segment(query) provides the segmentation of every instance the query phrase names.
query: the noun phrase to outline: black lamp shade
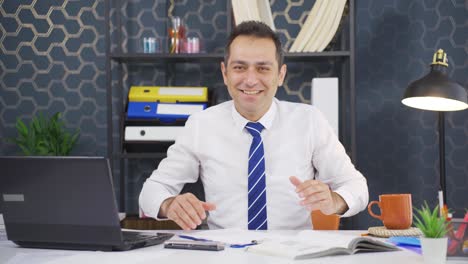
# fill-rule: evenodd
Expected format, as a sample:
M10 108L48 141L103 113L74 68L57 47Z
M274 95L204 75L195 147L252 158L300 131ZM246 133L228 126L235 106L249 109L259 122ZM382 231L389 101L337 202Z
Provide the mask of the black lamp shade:
M413 82L407 88L401 103L411 107L425 110L438 111L456 111L463 110L468 108L468 94L466 89L456 82L450 80L445 72L447 64L435 62L431 66L431 70L429 74L420 79Z
M430 73L422 78L411 83L406 90L401 103L411 107L425 110L438 111L439 145L439 166L440 180L439 197L442 201L440 208L447 204L446 197L445 162L445 124L444 111L456 111L463 110L468 108L468 97L467 90L462 86L456 82L451 81L447 76L446 71L448 66L447 59L447 54L440 48L434 55Z

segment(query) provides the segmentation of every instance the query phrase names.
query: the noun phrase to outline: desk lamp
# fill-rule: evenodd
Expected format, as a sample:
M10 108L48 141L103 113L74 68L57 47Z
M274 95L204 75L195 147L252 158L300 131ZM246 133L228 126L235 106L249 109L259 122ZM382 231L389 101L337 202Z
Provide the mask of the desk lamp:
M456 82L450 80L446 73L448 66L447 59L447 55L441 48L433 55L433 60L430 66L431 68L428 74L420 79L410 83L405 92L402 103L410 107L426 110L434 111L438 111L439 149L439 172L440 176L439 197L439 202L441 206L446 205L446 191L445 168L445 123L444 112L464 110L468 108L468 95L466 89Z

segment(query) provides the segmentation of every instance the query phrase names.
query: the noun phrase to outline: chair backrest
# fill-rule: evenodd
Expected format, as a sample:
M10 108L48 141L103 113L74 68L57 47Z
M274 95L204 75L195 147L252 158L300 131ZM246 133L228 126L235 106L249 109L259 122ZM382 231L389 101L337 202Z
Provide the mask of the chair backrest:
M313 228L315 230L339 230L340 218L337 214L327 215L323 214L320 210L316 210L311 212L311 216Z

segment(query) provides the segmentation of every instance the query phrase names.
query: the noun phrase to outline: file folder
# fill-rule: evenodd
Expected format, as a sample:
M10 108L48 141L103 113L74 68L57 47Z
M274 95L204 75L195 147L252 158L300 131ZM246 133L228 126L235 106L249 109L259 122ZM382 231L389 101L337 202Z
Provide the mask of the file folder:
M195 87L179 86L181 87L173 86L131 86L128 97L130 102L164 102L168 103L183 102L208 102L208 91L207 87Z
M207 105L206 103L167 103L145 102L129 102L127 111L127 115L128 119L153 119L158 120L164 123L169 123L174 122L179 119L185 120L192 114L206 109Z
M132 141L175 141L178 136L180 135L184 128L183 126L126 126L125 129L125 141L129 142Z

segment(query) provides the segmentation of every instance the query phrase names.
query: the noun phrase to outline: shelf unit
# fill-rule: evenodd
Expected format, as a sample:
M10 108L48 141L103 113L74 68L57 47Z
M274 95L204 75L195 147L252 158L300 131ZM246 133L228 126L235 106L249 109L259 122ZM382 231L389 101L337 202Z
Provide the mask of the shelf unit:
M123 64L158 64L166 66L166 71L169 65L181 63L218 63L223 60L224 54L220 53L177 54L159 53L148 54L144 53L123 53L122 48L122 22L119 12L115 11L118 44L116 50L111 50L111 20L110 16L111 10L111 1L115 4L114 10L121 10L123 0L105 0L106 46L107 100L108 111L107 116L107 124L108 130L107 134L108 156L113 161L119 161L120 171L119 179L120 187L119 207L121 211L125 211L126 185L124 171L124 160L133 159L162 159L167 156L165 152L153 153L125 153L122 148L123 142L124 117L125 112L121 110L117 121L112 118L116 110L112 107L114 99L121 104L122 110L125 99L122 77ZM295 53L285 52L285 63L306 63L311 62L318 63L322 61L333 60L338 70L340 79L339 85L340 93L340 139L354 163L356 159L355 128L355 48L354 40L355 30L355 0L348 0L348 14L346 20L347 29L341 28L340 33L340 50L319 52ZM231 31L232 13L230 1L226 2L227 13L227 33ZM119 122L119 147L115 148L113 137L114 122ZM112 87L112 63L116 64L118 79L117 87Z
M158 53L153 54L139 53L110 53L110 59L122 63L152 63L159 62L157 63L177 62L181 63L188 62L214 62L223 60L225 54L219 53L209 53L187 54L180 54ZM321 58L329 58L350 57L350 51L325 51L323 52L317 52L297 53L285 52L284 57L286 62L291 61L302 61L315 60Z

